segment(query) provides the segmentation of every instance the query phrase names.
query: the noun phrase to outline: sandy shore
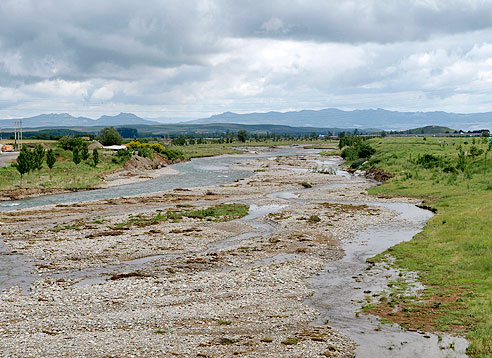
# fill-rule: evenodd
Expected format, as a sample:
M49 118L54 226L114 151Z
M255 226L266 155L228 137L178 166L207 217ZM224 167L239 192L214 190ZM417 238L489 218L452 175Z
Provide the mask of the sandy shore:
M2 236L10 249L28 256L36 265L36 274L40 276L27 295L15 286L0 293L0 342L3 356L16 357L38 356L157 357L227 357L231 356L258 357L353 357L354 346L350 339L327 325L315 326L311 324L319 314L304 301L313 293L307 281L328 263L343 256L339 242L350 239L356 231L391 219L396 214L384 208L349 204L353 200L390 201L394 199L368 197L366 190L371 184L365 179L313 172L313 154L286 158L252 160L243 166L256 171L254 176L232 184L171 191L144 196L25 210L0 214ZM221 222L190 218L177 221L165 219L167 210L184 210L190 206L203 208L222 203L242 203L250 205L250 215L238 220Z

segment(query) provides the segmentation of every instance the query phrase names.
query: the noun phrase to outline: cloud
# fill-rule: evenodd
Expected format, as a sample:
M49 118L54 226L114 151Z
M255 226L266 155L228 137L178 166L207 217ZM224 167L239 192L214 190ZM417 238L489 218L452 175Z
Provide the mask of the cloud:
M148 0L143 4L131 0L105 1L3 0L0 5L0 113L5 117L37 113L47 110L51 112L65 111L80 114L132 111L145 115L204 116L224 110L244 111L334 107L356 108L385 107L396 109L433 108L474 111L492 108L484 99L491 94L492 66L492 29L491 24L492 2L453 0L444 2L435 0L391 1L362 0L334 1L300 0L287 3L279 0L261 2L213 0L179 1Z

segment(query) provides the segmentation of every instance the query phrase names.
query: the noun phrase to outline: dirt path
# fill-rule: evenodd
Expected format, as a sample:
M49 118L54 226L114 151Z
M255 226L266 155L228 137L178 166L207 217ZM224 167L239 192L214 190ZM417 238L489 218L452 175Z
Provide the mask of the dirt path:
M334 201L369 200L365 190L371 184L366 180L310 171L318 157L308 154L300 156L252 160L244 166L257 172L254 176L231 184L165 192L154 195L26 210L0 214L2 236L10 249L33 260L40 279L34 282L28 296L15 286L0 293L0 340L4 356L63 356L222 357L235 355L247 357L352 357L355 350L352 341L326 324L312 325L319 313L305 302L314 293L307 280L323 270L327 262L339 259L343 254L339 243L365 227L389 221L396 213L382 207L333 203ZM165 211L208 207L224 203L241 203L250 205L250 214L242 219L224 222L194 218L169 219Z

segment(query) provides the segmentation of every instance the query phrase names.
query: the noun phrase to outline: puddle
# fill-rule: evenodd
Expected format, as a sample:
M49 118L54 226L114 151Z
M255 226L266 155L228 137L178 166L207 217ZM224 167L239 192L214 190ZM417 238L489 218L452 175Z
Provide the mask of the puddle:
M256 237L270 234L274 231L274 227L269 223L258 220L269 214L278 212L279 211L286 207L286 205L280 205L274 204L259 206L255 204L250 204L249 212L248 215L238 220L250 224L254 231L244 233L222 240L209 244L209 247L206 251L207 253L212 252L231 249L245 240Z
M267 197L273 199L284 199L286 200L295 199L299 198L299 194L295 194L294 192L290 191L282 191L284 192L279 192L268 194Z
M426 333L408 332L395 325L380 324L376 317L361 314L356 316L366 296L380 292L387 288L388 274L394 277L398 276L398 271L388 272L384 270L366 270L370 265L365 262L366 258L373 256L400 242L408 241L421 230L432 213L410 204L394 203L349 202L355 204L364 204L381 206L398 211L399 215L389 223L373 227L359 233L349 242L344 243L345 256L341 260L329 263L322 272L310 280L316 293L307 301L319 310L321 314L315 324L321 325L326 323L351 337L357 344L356 357L366 358L379 357L466 357L465 351L468 343L465 339L444 335L440 343L436 335Z
M262 259L255 262L255 265L267 265L281 263L301 258L303 257L299 254L289 253L283 253L279 254Z
M248 215L242 218L241 220L246 222L255 219L274 213L278 212L287 206L285 205L272 204L268 205L260 206L253 204L250 205L250 206Z
M9 252L0 238L0 290L7 289L17 284L22 289L24 293L27 293L30 286L35 280L37 277L31 273L35 266L22 255Z

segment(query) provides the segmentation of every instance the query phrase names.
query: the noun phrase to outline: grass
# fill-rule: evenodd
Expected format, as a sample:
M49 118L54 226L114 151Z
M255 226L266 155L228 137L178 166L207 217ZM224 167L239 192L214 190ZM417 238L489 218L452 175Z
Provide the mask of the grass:
M218 321L217 319L217 324L220 325L231 325L232 323L232 321L225 320L219 319Z
M409 242L400 243L374 258L382 261L387 253L393 256L397 267L418 272L419 278L426 286L422 301L410 300L399 304L411 318L415 313L427 325L439 331L465 332L471 343L467 353L473 357L492 357L492 193L490 189L492 182L492 152L486 152L488 145L480 138L473 143L471 138L389 138L373 139L368 142L378 151L364 167L374 166L394 174L393 178L381 186L373 188L370 192L375 195L422 197L427 205L437 209L436 215L430 219L424 229ZM439 158L439 163L429 167L419 164L419 159L427 153ZM459 162L459 145L465 154L465 168L455 169ZM468 154L472 145L485 151L474 158Z
M177 210L169 210L164 213L160 212L154 215L147 216L142 214L132 215L125 221L115 224L113 228L120 230L133 226L141 228L158 224L165 220L170 220L176 222L180 221L184 217L220 222L228 221L240 218L246 216L249 211L249 206L244 204L221 204L202 209L194 209L187 206L179 205Z
M113 162L114 153L100 150L99 154L100 162L97 167L94 167L90 157L87 161L83 161L77 165L73 164L71 152L58 149L54 149L58 160L50 172L45 162L41 171L35 171L25 175L21 183L19 174L16 168L9 166L0 168L0 190L10 190L22 188L33 189L84 189L96 187L102 183L100 176L102 173L110 171L122 166L122 162ZM48 143L53 144L50 140Z
M213 221L228 221L236 219L243 217L247 215L249 211L249 206L244 204L220 204L204 209L167 210L166 214L166 218L170 220L177 221L184 217L202 219Z
M286 345L294 345L302 341L300 340L302 339L295 337L290 337L286 339L282 341L281 340L281 344Z

